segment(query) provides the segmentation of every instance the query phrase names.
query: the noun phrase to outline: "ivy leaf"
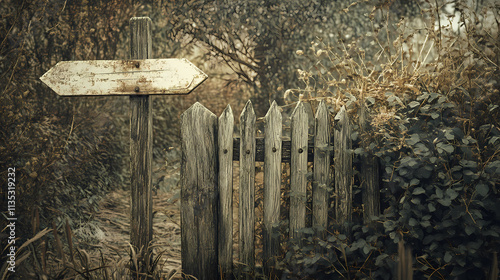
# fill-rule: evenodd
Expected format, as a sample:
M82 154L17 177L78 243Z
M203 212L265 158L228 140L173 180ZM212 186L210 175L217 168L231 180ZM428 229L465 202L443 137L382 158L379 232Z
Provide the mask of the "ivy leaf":
M388 256L389 255L385 253L380 255L376 258L376 260L375 265L381 267L379 266L383 266L382 265L383 260L387 258Z
M364 153L364 149L362 148L357 148L354 150L354 154L358 155Z
M410 218L409 223L409 225L413 227L417 225L418 223L416 219L412 218Z
M479 184L477 185L476 186L476 190L478 194L484 197L486 197L488 193L489 189L489 188L487 185L483 184Z
M436 99L439 95L438 93L434 92L432 93L430 93L430 97L428 101L430 103Z
M406 141L408 144L413 146L414 145L420 141L420 137L419 134L412 134L409 139L406 139Z
M465 160L460 160L460 165L464 167L465 168L475 168L477 167L477 163L475 161Z
M468 235L472 235L470 234L474 233L474 228L468 225L468 226L465 227L465 233Z
M452 200L453 200L458 196L458 192L454 191L456 190L451 189L447 189L446 191L446 195Z
M389 235L391 239L395 239L397 233L395 232L391 232Z
M420 103L416 101L413 101L409 103L409 107L412 108L414 108L420 105Z
M414 189L413 194L413 195L417 195L425 193L425 189L422 188L422 187L418 187Z
M451 205L451 200L448 198L444 198L446 199L438 199L437 201L444 206L447 207Z
M494 145L496 141L497 142L499 139L500 141L500 137L498 136L495 136L491 137L491 138L488 143L491 145Z
M429 203L428 206L429 211L432 212L436 211L436 209L434 205L435 204Z
M436 190L436 196L439 198L443 198L443 191L439 188L434 189Z
M451 132L451 130L446 130L445 132L445 136L447 140L452 141L450 140L454 140L455 137L454 136Z
M391 231L396 227L396 223L393 221L391 220L389 220L383 223L383 224L386 231L387 233L387 231Z
M448 251L447 251L444 256L444 260L447 264L448 263L452 260L452 254Z
M486 173L492 174L496 174L500 173L500 160L495 160L497 161L490 162L490 163L486 165L485 170Z
M422 143L417 143L415 146L414 150L415 154L420 155L424 155L428 153L429 149Z
M432 174L432 172L433 168L427 165L420 168L415 172L415 176L419 178L429 179Z
M419 224L423 227L427 227L431 226L431 223L428 221L423 221Z
M454 149L454 147L452 145L440 142L441 143L437 143L437 146L436 144L439 153L443 153L444 151L450 154L453 153Z
M421 202L420 198L416 197L412 199L411 198L411 202L416 205L420 205L421 203Z
M367 244L367 246L366 244L363 248L364 255L365 253L366 255L370 252L371 246Z

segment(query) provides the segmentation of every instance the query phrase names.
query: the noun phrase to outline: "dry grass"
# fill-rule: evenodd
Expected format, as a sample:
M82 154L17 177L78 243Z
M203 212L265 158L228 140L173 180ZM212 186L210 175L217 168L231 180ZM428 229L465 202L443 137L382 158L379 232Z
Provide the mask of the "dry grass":
M443 92L449 99L459 102L461 92L469 95L473 103L498 104L499 100L498 84L500 43L498 31L500 18L498 12L500 8L498 4L490 3L477 12L472 8L456 0L456 9L460 14L442 14L444 3L437 8L435 3L424 1L420 3L421 15L416 18L401 18L396 24L392 23L394 16L384 7L374 8L369 16L371 31L364 36L347 41L327 42L322 37L311 43L310 50L297 50L297 54L316 61L314 66L306 70L298 69L298 76L304 86L298 89L290 89L285 94L285 99L292 101L300 100L313 101L324 99L338 111L344 105L348 108L355 120L361 102L366 102L371 112L371 123L377 135L397 132L397 123L402 121L397 111L423 92ZM389 121L394 123L395 130L384 128ZM499 109L493 109L492 116L498 117Z

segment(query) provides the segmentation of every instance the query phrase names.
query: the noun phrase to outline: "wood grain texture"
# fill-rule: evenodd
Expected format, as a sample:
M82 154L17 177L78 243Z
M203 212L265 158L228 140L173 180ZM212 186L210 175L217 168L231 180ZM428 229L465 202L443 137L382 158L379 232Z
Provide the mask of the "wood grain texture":
M241 156L240 161L240 175L239 198L239 261L249 269L249 275L252 275L255 263L255 249L254 245L255 233L255 154L255 126L256 118L251 101L248 101L240 116L240 125L241 145L238 145Z
M372 218L380 215L380 192L379 165L378 158L371 154L367 148L369 144L368 142L363 140L361 144L366 153L361 156L361 163L360 178L362 191L363 211L363 218L366 225L372 223ZM363 138L364 139L368 138L363 136L371 130L370 122L368 118L368 109L363 102L360 111L359 119L361 131L360 131Z
M328 205L330 194L329 190L330 180L330 158L332 150L330 144L330 124L329 119L330 117L324 101L321 101L317 109L315 117L314 155L313 188L313 215L312 222L318 236L324 236L328 223Z
M232 279L233 249L233 163L232 159L233 155L233 139L234 117L231 107L228 105L219 118L218 123L218 147L219 169L219 192L218 243L220 272L223 279Z
M307 159L308 137L308 116L304 104L299 101L291 116L291 159L290 170L291 174L290 199L290 238L300 238L299 230L305 228L306 200L306 190L307 182L306 178L307 172Z
M280 254L279 237L279 227L281 184L281 172L282 116L280 110L274 100L271 106L265 117L265 148L264 171L264 197L263 208L264 216L263 221L264 225L263 230L263 261L264 271L266 275L272 275L277 256Z
M335 162L335 181L336 201L335 208L337 222L341 228L343 233L349 236L351 231L352 215L352 155L351 126L345 107L343 106L335 117L334 146Z
M148 248L151 241L153 233L152 220L153 216L152 211L152 195L151 191L152 185L152 132L153 128L152 121L152 105L151 96L130 96L130 144L131 166L131 228L130 235L131 243L136 252L140 252L139 259L145 262L144 266L138 268L139 272L143 273L147 272L147 268L150 264L151 258L148 257L150 249ZM152 58L151 21L149 18L134 18L130 19L131 39L130 47L132 59L143 59Z
M412 256L411 247L408 246L404 244L403 240L401 239L398 244L398 253L397 276L396 280L413 280L413 263L414 261Z
M217 141L217 127L218 121L216 116L198 102L184 112L181 118L181 143L182 147L181 170L181 250L183 273L192 275L200 279L219 279L218 246L218 166Z

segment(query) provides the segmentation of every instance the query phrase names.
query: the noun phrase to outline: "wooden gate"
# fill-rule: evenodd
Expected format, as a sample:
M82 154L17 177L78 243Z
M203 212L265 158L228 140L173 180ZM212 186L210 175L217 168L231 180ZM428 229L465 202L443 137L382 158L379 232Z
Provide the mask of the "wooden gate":
M334 116L334 125L330 123L331 116L324 102L320 102L314 117L314 134L309 140L308 131L308 116L304 103L298 102L291 116L291 138L286 141L282 136L282 113L274 101L265 117L264 138L256 138L256 118L251 102L248 101L240 116L240 138L233 138L234 118L229 105L219 118L199 103L196 103L183 113L181 129L182 140L181 189L181 232L183 273L202 279L231 279L233 266L233 161L239 161L239 227L238 262L250 269L250 276L255 266L255 162L264 162L263 229L263 255L262 262L265 275L272 274L276 259L280 254L280 207L282 162L290 162L290 201L289 228L290 238L298 238L306 224L306 194L308 162L313 162L312 207L312 225L316 235L324 236L329 223L336 223L347 236L352 225L352 157L351 126L348 115L344 107ZM362 161L368 165L362 175L364 213L366 223L370 217L379 215L378 178L378 166L373 158L367 158ZM328 210L332 186L334 193L335 220L328 221ZM329 174L333 164L335 174Z

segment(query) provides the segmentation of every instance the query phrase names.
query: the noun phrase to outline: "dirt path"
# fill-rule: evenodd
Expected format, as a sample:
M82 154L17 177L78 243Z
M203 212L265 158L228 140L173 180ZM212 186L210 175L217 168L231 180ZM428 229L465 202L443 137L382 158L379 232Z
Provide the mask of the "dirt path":
M155 173L153 182L158 182L153 193L153 226L154 256L163 253L158 268L162 270L162 275L174 275L174 277L165 279L181 279L181 241L180 218L180 191L177 185L179 178L180 164L175 163L173 168ZM95 261L100 260L102 251L104 258L112 263L118 260L128 260L130 248L130 194L129 190L118 189L108 194L99 204L99 210L95 214L92 221L93 242L86 242L87 250ZM233 167L233 185L234 189L233 196L233 255L235 259L238 251L238 225L237 220L238 212L239 166L236 162ZM257 206L256 213L257 231L259 230L262 217L262 209ZM262 172L258 172L255 179L261 185L263 180ZM261 239L256 238L257 252L260 252ZM87 245L91 243L95 245Z
M173 199L171 194L158 191L157 195L153 195L154 210L153 223L153 230L154 234L153 238L155 246L155 256L162 252L162 258L159 267L163 272L167 274L174 270L180 272L181 267L180 224L179 200ZM124 253L129 251L130 231L130 191L121 190L117 190L108 194L106 198L101 202L99 211L94 218L103 233L99 247L102 251L106 259L116 259L116 257L123 257Z

